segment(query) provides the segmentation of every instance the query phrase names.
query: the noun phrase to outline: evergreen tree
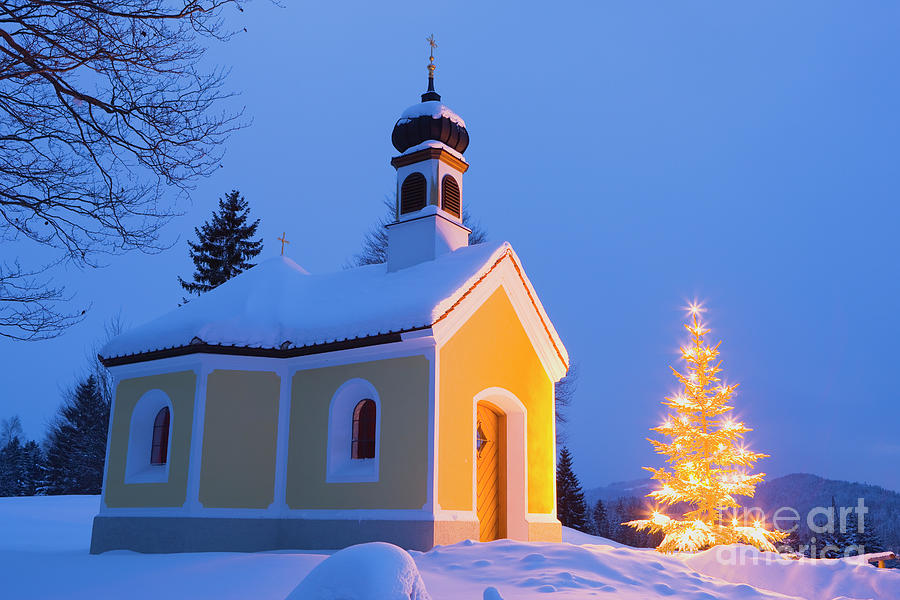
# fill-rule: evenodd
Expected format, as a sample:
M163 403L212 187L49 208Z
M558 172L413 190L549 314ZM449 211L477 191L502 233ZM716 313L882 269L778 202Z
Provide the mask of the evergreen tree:
M626 543L625 539L633 529L620 525L626 521L625 514L626 514L624 502L624 498L620 497L613 506L609 519L609 529L610 539L620 543Z
M44 456L40 446L34 440L30 440L23 446L22 450L20 468L21 478L20 495L25 496L41 495L44 491L45 477L46 469Z
M610 532L609 521L605 506L601 499L598 499L592 511L592 518L594 526L593 531L595 535L606 538L609 538Z
M785 538L775 544L776 548L779 553L798 553L803 545L799 526L792 531L787 533Z
M19 487L21 456L21 445L18 438L14 437L4 446L0 450L0 496L19 496Z
M871 517L863 517L860 525L859 516L855 510L854 512L848 515L847 524L847 531L848 545L850 548L849 554L866 554L886 551L885 545L875 531L875 524Z
M849 544L848 536L850 523L850 519L848 514L847 524L848 532L842 531L840 520L838 507L836 505L835 499L832 495L832 517L830 526L827 527L825 532L818 535L821 543L821 552L818 558L828 558L830 559L839 558L844 555L844 550Z
M72 390L61 406L48 434L47 447L47 494L98 494L101 490L108 429L110 405L103 395L95 377L90 375Z
M585 532L587 521L587 509L581 485L572 468L572 458L567 446L561 450L557 468L557 514L562 525Z
M23 445L17 437L13 437L0 451L0 496L30 496L35 495L42 489L43 477L43 456L40 448L35 441L29 441Z
M757 460L766 456L743 448L743 434L752 430L728 416L734 407L728 404L738 384L722 384L718 375L722 369L718 357L720 343L712 346L703 340L708 331L697 316L704 309L693 304L690 308L691 323L685 324L692 340L681 348L682 358L688 365L685 373L672 369L682 388L681 392L663 401L672 411L661 425L651 429L671 439L666 442L651 440L656 451L667 456L672 469L646 467L661 484L661 488L648 494L656 501L673 508L676 503L688 503L691 508L679 520L655 510L649 519L634 519L625 524L642 531L661 532L666 535L658 548L659 552L696 551L720 544L745 543L753 545L762 550L775 551L773 543L785 537L781 532L768 530L760 519L751 526L740 526L736 519L725 520L724 510L739 506L734 496L753 497L756 485L763 480L764 473L749 474Z
M249 223L249 205L237 190L233 190L220 200L218 211L214 211L211 220L203 224L201 228L193 228L198 242L189 241L190 255L195 267L192 281L188 282L178 276L179 283L188 293L197 295L212 290L245 270L256 265L250 261L262 252L262 239L253 239L259 224L259 219Z

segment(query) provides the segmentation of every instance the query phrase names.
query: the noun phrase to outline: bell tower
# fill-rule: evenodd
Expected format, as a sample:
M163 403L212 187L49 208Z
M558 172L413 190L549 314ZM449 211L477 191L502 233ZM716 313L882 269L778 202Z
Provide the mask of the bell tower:
M428 40L431 47L428 67L428 86L420 102L406 109L396 123L392 133L392 144L401 153L390 160L397 173L397 221L388 226L387 269L393 271L411 266L468 245L469 229L462 225L463 175L469 167L463 155L469 143L469 137L463 120L440 101L441 97L434 89L434 40L432 35Z

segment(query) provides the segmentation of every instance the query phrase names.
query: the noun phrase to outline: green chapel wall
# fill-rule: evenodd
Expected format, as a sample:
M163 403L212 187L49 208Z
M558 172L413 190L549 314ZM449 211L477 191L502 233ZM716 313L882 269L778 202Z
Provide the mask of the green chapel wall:
M208 375L199 490L199 500L205 508L267 508L274 500L278 412L280 389L280 378L276 373L259 371L215 370Z
M167 507L181 507L186 501L189 458L197 377L193 371L178 372L125 379L117 385L114 409L110 425L110 441L107 462L107 477L103 500L108 508ZM168 451L168 478L166 482L150 483L125 483L126 465L131 422L134 410L141 397L151 390L160 390L167 395L172 405L172 411L170 416L171 440Z
M422 355L303 370L299 371L292 378L290 428L286 489L286 502L290 509L421 509L427 500L428 456L428 412L430 385L430 362ZM380 425L378 481L349 483L327 482L327 453L330 403L336 391L345 383L354 378L364 379L375 387L381 404L378 416Z

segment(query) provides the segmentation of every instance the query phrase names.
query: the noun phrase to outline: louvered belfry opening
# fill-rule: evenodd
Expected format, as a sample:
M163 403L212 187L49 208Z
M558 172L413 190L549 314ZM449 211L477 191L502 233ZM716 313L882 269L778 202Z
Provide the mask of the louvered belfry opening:
M443 210L457 217L460 217L460 191L459 186L455 178L450 175L445 175L442 180L442 186L441 204Z
M427 184L425 176L421 173L415 172L406 177L401 186L401 193L400 214L406 214L420 210L426 206L426 192Z

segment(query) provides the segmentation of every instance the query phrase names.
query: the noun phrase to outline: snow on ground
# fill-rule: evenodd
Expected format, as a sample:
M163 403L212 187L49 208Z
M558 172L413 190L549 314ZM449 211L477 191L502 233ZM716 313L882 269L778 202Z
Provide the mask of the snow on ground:
M877 569L852 557L840 560L786 559L775 553L761 553L744 546L734 545L720 547L685 557L683 561L687 566L705 574L733 582L774 589L784 594L812 598L831 598L844 597L853 598L900 599L900 569Z
M603 539L567 530L562 544L527 543L504 540L487 543L464 542L423 553L410 552L431 600L528 600L602 598L621 600L767 600L791 598L830 600L836 598L900 600L900 570L881 570L847 561L792 561L771 556L755 565L748 561L732 564L726 547L694 555L664 556L652 550L628 548ZM0 498L0 597L22 599L68 598L77 599L226 599L283 600L332 552L213 553L146 555L118 550L93 557L88 552L92 519L100 503L97 496ZM415 571L399 552L390 562L413 582ZM333 561L349 580L360 575L359 567L348 569Z

